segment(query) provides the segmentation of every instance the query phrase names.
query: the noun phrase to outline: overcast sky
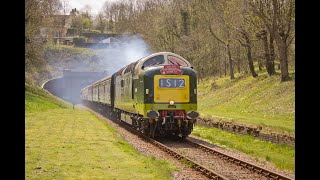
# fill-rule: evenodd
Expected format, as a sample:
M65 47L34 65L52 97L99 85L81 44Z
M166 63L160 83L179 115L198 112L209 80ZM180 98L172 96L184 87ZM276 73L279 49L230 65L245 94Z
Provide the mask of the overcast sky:
M70 11L75 8L78 10L82 9L86 4L90 5L92 9L92 13L95 14L96 14L100 11L103 6L104 2L109 1L111 2L116 1L118 0L69 0L69 7Z

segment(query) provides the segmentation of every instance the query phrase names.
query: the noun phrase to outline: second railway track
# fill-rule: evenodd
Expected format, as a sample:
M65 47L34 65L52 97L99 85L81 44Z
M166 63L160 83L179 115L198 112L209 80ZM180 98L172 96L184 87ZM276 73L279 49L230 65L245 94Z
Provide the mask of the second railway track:
M291 178L284 175L282 175L273 171L265 169L265 168L252 164L248 162L235 157L230 156L224 153L217 150L215 150L207 146L200 144L188 139L186 139L185 142L193 146L201 149L205 152L213 155L220 158L228 161L233 164L235 164L241 167L243 167L250 170L251 171L255 171L255 172L264 176L270 179L275 179L290 180Z
M287 180L292 179L288 177L266 169L250 163L228 155L201 144L192 141L188 138L184 140L179 142L168 140L163 140L162 143L174 150L193 160L222 175L229 179L280 179Z

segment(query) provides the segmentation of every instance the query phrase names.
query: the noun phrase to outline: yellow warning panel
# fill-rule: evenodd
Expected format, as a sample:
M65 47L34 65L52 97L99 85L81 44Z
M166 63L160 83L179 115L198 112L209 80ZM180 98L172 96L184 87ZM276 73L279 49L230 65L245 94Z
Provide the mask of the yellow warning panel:
M154 78L154 102L165 102L170 103L168 102L173 101L174 103L185 102L189 102L190 100L190 87L189 76L187 75L155 75Z

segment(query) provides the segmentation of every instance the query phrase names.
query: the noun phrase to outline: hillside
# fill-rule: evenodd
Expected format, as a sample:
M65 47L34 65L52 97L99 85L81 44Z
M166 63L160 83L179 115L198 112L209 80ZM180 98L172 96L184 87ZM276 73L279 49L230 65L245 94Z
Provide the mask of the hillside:
M49 109L62 108L69 108L73 106L69 103L60 99L37 86L30 81L26 79L25 86L25 107L26 113L49 110Z
M270 77L265 73L259 73L258 78L239 76L232 80L228 77L216 78L211 77L211 78L202 79L198 85L198 108L201 117L225 121L230 121L246 125L251 125L260 126L274 131L283 132L294 134L295 128L295 80L281 83L279 80L279 74ZM295 73L290 73L293 78Z

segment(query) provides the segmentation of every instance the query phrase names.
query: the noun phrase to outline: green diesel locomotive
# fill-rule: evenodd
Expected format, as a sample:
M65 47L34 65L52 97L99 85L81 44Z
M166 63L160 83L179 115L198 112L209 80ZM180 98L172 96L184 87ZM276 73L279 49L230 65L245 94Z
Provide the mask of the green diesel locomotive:
M84 103L98 104L104 108L109 108L113 114L120 120L132 125L135 128L152 137L163 136L177 136L184 138L191 134L196 118L200 115L197 111L197 74L188 61L182 57L174 53L168 52L158 52L147 56L136 61L122 68L112 75L104 78L86 87L81 90L81 98Z

